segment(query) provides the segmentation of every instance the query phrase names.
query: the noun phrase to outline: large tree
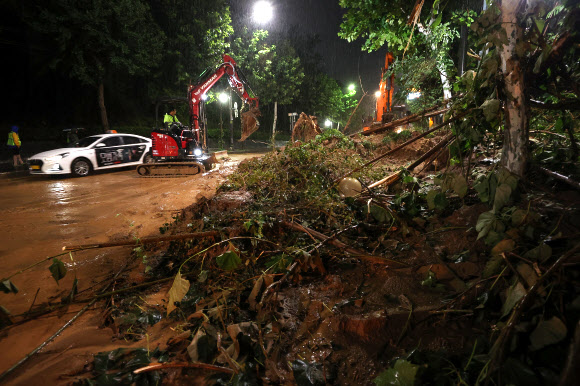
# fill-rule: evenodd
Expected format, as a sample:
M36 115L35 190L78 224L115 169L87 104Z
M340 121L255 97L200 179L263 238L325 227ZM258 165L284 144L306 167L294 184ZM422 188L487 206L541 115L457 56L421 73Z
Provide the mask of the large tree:
M267 40L269 32L261 30L251 34L247 31L243 31L235 40L232 49L233 55L244 70L250 84L262 103L274 103L273 134L276 130L277 110L277 104L286 105L292 103L298 92L304 76L303 68L292 45L287 41L282 41L277 45L269 44Z
M163 50L163 56L158 78L160 82L158 94L177 95L184 95L188 84L195 81L200 73L207 67L213 65L221 60L222 55L228 52L230 44L230 37L233 33L230 13L227 0L206 1L202 0L151 0L153 15L157 23L167 37L167 41Z
M92 86L97 90L98 101L103 129L108 130L109 126L105 102L105 78L113 72L121 72L130 76L146 73L159 64L165 37L153 21L149 6L145 0L120 0L113 2L102 0L51 0L39 4L30 0L24 4L26 21L37 31L50 37L54 52L48 66L58 69L84 84Z
M469 124L461 123L462 134L467 142L472 145L488 130L495 130L503 122L504 142L501 163L514 174L523 176L528 162L529 106L532 92L546 100L547 94L538 91L556 88L549 93L553 101L564 101L568 107L578 100L577 80L578 70L578 54L574 44L578 42L578 0L562 1L504 0L488 2L493 5L473 23L472 28L477 34L478 41L473 47L480 55L474 69L464 75L457 89L463 92L463 99L455 105L457 110L472 111L473 118ZM377 0L362 1L341 0L341 5L348 8L340 35L351 40L361 36L367 39L363 48L375 49L386 43L396 53L407 52L407 55L425 55L425 48L417 38L410 39L412 29L417 25L421 33L420 20L430 20L431 35L448 22L452 10L458 11L460 2L451 0L445 3L447 7L443 10L441 1L417 0L415 4L402 1L391 2L389 7L381 7L381 2ZM567 55L569 66L558 65ZM444 44L436 46L449 51L449 46ZM423 31L423 37L428 41L430 34ZM445 81L442 75L441 80L445 90ZM469 4L473 9L478 4Z

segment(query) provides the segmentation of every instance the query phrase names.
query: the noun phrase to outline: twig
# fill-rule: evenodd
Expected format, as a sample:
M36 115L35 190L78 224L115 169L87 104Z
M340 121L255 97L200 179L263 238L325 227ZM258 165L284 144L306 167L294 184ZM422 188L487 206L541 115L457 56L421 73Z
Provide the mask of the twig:
M559 386L568 386L577 385L580 381L580 376L578 372L578 365L580 358L580 320L576 326L574 336L569 349L567 357L566 364L561 376Z
M18 362L10 368L0 375L0 382L5 378L13 371L23 364L35 354L51 342L57 337L68 327L96 302L99 298L94 298L91 302L84 307L71 319L60 328L57 332L47 339L41 344ZM103 290L104 291L111 286L120 274L125 270L129 263L128 261L117 273L111 281L107 285Z
M147 366L137 369L133 371L134 374L138 374L146 372L154 371L172 368L195 368L225 373L228 374L233 374L234 372L232 369L220 366L213 365L204 363L157 363L155 364L151 364Z
M505 350L505 346L509 341L512 334L523 313L531 304L535 298L539 290L543 285L547 278L551 276L555 272L572 256L576 254L580 249L580 243L578 243L570 250L559 258L538 280L527 292L514 308L505 326L490 351L491 356L490 363L490 371L498 368L503 361Z
M154 243L179 240L199 238L215 237L219 236L219 231L209 231L207 232L200 232L185 234L147 238L126 240L117 242L94 244L90 244L71 246L63 246L63 251L81 250L123 246L135 246L143 244Z
M360 99L357 105L351 114L348 121L347 122L343 130L345 133L348 128L351 120L354 114L358 108L363 99L367 96L367 93L365 92Z
M391 259L385 258L383 257L370 255L362 251L352 248L338 240L332 239L325 235L316 231L296 223L285 221L280 222L282 226L292 229L304 232L320 240L328 240L328 243L358 258L369 261L373 263L378 263L388 265L389 263L393 263L408 267L408 264Z
M542 167L538 167L539 170L545 174L559 181L564 182L575 188L580 190L580 183L571 179L568 177L553 171L547 169Z

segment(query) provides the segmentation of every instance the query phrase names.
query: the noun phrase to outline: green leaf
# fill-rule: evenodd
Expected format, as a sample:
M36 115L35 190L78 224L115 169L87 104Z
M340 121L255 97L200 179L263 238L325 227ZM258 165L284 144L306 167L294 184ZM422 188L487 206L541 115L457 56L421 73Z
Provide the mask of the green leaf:
M508 203L511 197L512 192L512 188L507 184L502 184L497 187L495 194L493 207L493 211L498 213L500 209Z
M494 211L489 211L481 214L478 219L476 225L476 231L479 232L478 236L478 240L483 237L487 236L488 233L494 228L494 224L497 220Z
M313 362L311 363L300 360L295 360L292 364L293 375L298 386L315 386L328 384L325 381L326 378L324 369L321 363Z
M18 293L18 289L9 279L5 279L0 282L0 290L5 293L14 293L14 294Z
M548 259L552 256L552 248L548 245L544 243L543 243L539 245L539 246L532 249L524 254L524 257L529 259L532 260L536 260L542 262L543 262Z
M395 386L410 386L414 385L417 372L420 366L413 364L410 362L403 359L398 359L395 363L393 367L381 373L374 379L374 383L378 386L394 385Z
M431 190L427 192L426 198L428 206L429 209L431 210L435 209L435 197L440 193L436 190Z
M181 302L187 293L190 287L190 282L182 277L180 272L178 272L171 287L169 291L169 299L167 307L167 316L174 310L178 307L174 304L177 302Z
M221 255L216 258L216 262L218 266L222 269L227 270L233 270L239 267L241 263L241 259L239 257L236 253L232 251L228 251Z
M567 327L560 319L554 316L549 320L543 320L539 322L535 330L530 334L530 350L535 351L539 350L546 346L560 342L567 336Z
M371 205L370 208L370 213L376 221L380 222L381 223L391 222L393 218L391 214L384 208L380 206L376 205Z
M495 255L490 258L487 262L485 266L482 274L483 278L488 278L500 272L501 268L503 264L503 259L501 255Z
M482 110L485 118L488 123L497 119L497 116L500 105L500 101L496 99L492 99L490 100L486 100L480 107Z
M509 314L514 307L526 293L524 286L519 282L516 283L507 290L507 296L502 308L502 318Z
M62 261L54 257L53 262L49 268L50 272L51 272L52 276L58 284L61 279L65 277L67 271L66 267Z
M468 188L467 181L462 175L456 174L453 180L453 185L452 187L456 194L457 193L460 198L462 198L467 194Z

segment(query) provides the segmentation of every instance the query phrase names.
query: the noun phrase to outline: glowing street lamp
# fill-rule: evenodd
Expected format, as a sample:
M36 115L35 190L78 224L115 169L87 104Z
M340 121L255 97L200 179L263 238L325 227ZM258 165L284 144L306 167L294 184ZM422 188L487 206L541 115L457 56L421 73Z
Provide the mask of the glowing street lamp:
M375 92L375 97L378 98L381 96L381 92L380 90Z
M262 1L258 1L254 4L253 11L253 19L255 23L261 24L265 24L269 22L273 17L273 6L269 1L265 1L261 0Z
M355 92L355 86L354 84L350 84L348 87L349 92L352 94Z
M225 92L223 92L219 94L218 98L220 102L225 104L226 103L228 102L229 98L228 94Z
M326 119L325 123L325 127L329 127L332 128L332 121L330 119Z

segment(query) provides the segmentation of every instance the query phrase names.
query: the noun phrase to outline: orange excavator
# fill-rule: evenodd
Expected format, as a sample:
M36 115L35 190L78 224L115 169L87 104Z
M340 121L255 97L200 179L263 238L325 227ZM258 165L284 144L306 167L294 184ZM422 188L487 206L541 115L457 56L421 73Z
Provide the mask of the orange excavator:
M374 122L381 123L386 123L392 121L394 116L393 109L394 81L396 76L392 74L389 76L386 75L394 61L394 57L391 52L387 52L385 60L385 65L381 72L381 79L379 87L379 92L377 92L376 105L376 116L373 118ZM369 130L370 126L368 121L363 130L364 131Z

